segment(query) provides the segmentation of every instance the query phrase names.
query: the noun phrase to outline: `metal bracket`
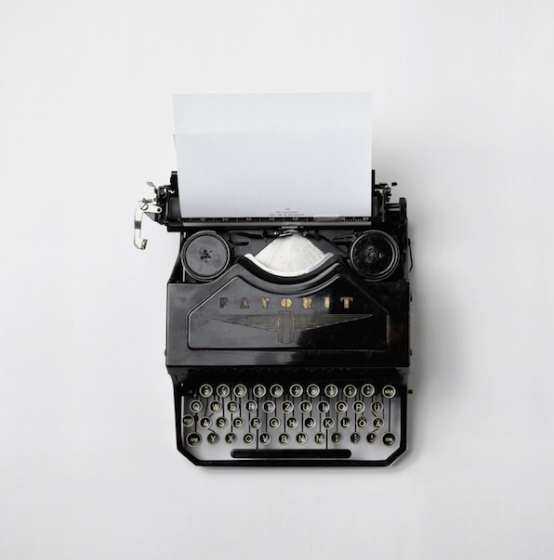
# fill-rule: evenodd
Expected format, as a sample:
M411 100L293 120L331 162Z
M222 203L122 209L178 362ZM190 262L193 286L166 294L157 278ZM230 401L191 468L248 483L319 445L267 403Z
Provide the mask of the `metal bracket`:
M135 211L134 222L134 244L137 249L145 250L147 243L147 239L143 239L141 236L142 220L144 214L159 214L162 212L162 208L156 204L154 199L142 199L138 204Z

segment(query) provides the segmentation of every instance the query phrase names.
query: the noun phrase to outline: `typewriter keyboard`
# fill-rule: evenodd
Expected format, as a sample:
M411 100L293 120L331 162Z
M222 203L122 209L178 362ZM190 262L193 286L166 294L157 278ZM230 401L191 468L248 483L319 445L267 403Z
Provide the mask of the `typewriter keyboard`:
M209 461L303 459L371 461L385 461L398 450L401 444L401 392L405 388L392 384L361 382L340 384L330 383L295 383L249 384L239 383L203 383L181 396L181 437L183 448L200 461Z

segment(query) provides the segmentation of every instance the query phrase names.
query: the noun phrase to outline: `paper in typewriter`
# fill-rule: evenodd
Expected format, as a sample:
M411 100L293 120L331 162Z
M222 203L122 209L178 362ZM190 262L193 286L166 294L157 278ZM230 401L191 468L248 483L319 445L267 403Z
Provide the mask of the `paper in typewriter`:
M371 216L371 94L200 94L174 95L175 133L181 212L182 218L357 217Z

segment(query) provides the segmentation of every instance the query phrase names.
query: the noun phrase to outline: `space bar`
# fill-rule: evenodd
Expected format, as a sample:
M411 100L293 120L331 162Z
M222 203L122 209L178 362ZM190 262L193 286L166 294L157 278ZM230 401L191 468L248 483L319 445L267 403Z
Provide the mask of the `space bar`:
M231 452L231 456L236 459L249 459L253 458L258 459L346 459L351 457L351 450L272 450L238 449Z

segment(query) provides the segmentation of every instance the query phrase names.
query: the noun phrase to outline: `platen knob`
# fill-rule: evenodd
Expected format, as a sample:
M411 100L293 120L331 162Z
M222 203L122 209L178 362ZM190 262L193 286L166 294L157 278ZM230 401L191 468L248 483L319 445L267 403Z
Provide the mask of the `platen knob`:
M371 281L377 281L384 280L392 274L398 265L400 257L400 252L396 241L388 234L382 231L376 230L362 234L352 245L350 249L350 261L352 266L357 273Z
M185 270L195 279L201 281L208 281L213 279L220 275L228 266L230 259L230 251L229 247L222 237L214 232L208 231L203 231L193 235L187 240L182 249L181 258Z

